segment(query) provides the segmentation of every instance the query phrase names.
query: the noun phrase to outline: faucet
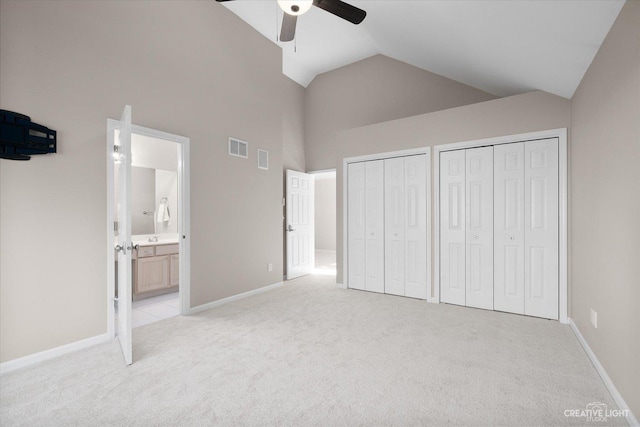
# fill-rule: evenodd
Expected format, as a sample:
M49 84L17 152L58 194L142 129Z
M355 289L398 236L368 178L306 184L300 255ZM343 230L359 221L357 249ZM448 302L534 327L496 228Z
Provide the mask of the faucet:
M158 236L153 236L148 238L148 242L158 242Z

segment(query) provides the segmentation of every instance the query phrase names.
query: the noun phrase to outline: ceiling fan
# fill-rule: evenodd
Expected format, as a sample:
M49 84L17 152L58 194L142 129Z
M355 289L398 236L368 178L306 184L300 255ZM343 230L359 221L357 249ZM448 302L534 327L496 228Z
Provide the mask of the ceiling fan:
M357 25L363 21L366 16L365 11L339 0L277 0L278 5L285 13L283 19L280 36L280 41L286 42L294 40L297 17L305 13L314 5L328 12ZM219 2L233 1L231 0L215 0Z

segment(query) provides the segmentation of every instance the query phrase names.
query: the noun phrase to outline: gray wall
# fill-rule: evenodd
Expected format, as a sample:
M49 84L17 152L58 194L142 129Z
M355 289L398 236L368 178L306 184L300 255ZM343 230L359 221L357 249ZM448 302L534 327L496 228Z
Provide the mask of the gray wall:
M628 1L623 8L572 99L571 159L571 199L572 299L572 318L602 364L636 417L640 416L640 170L638 163L640 159L640 1ZM598 311L598 330L590 324L590 308Z
M317 76L307 88L305 104L305 146L308 170L331 169L337 167L336 148L336 133L343 130L489 100L497 97L477 89L381 55L377 55L353 64Z
M336 177L330 178L316 178L315 183L315 249L336 251Z
M215 1L150 2L146 1L58 1L52 2L3 0L0 4L0 108L26 113L35 121L57 130L59 151L57 155L35 156L29 162L0 161L0 361L6 361L105 333L107 328L106 259L106 118L118 119L125 104L133 105L133 123L191 138L191 224L192 282L191 307L282 281L282 187L283 101L287 79L281 73L281 50ZM227 156L227 139L230 135L250 142L249 160ZM270 170L257 170L256 148L270 150ZM37 269L33 263L33 253L39 254ZM273 272L266 271L269 262L274 264Z
M397 150L422 147L544 130L570 127L570 101L544 92L532 92L526 94L509 97L373 125L349 130L338 133L337 156L339 160L337 172L337 282L342 284L343 261L342 257L343 233L343 178L342 162L344 158L368 154L381 153ZM429 235L433 236L433 228ZM432 239L432 247L436 242ZM433 200L431 204L433 210Z

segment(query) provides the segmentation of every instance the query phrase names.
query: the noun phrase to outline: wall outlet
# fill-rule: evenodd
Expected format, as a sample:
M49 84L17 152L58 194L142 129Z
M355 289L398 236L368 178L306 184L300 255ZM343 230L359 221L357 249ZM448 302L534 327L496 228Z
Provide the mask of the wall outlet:
M268 265L268 272L272 272L273 270L273 265L274 264L270 263Z
M591 323L596 330L597 328L597 313L592 307L590 312L591 316L590 317Z

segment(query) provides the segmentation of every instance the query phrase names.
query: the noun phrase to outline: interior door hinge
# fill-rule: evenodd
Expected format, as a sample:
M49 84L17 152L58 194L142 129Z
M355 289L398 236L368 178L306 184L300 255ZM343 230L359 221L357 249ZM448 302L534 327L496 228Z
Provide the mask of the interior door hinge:
M118 221L114 221L114 232L116 232L117 234L118 230Z
M283 198L282 201L282 206L286 206L286 198Z

